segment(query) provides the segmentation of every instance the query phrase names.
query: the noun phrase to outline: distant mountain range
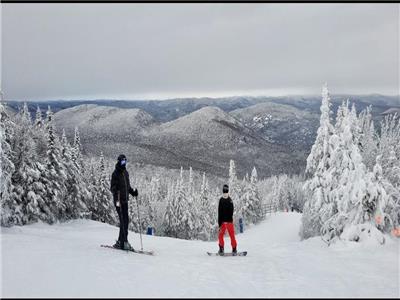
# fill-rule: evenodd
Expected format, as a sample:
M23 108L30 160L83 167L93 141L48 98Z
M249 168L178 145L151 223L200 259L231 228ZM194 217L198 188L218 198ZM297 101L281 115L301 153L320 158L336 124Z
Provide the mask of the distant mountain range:
M116 158L119 153L125 153L132 162L162 166L169 168L192 167L198 171L203 171L220 176L225 176L231 158L235 160L241 177L246 172L250 172L253 166L257 167L261 175L268 175L290 171L294 173L300 172L302 168L304 153L290 153L287 148L270 142L257 132L243 125L239 120L217 107L208 106L171 121L162 123L154 120L149 114L139 109L126 109L86 104L58 111L54 116L55 121L58 129L65 128L68 137L73 136L75 126L80 127L81 141L87 153L99 155L101 151L107 156Z
M248 96L234 96L236 97L212 98L189 98L162 100L111 100L107 99L91 100L64 100L42 101L28 101L29 110L34 114L38 105L43 110L47 110L48 105L52 107L53 112L83 104L97 104L103 106L109 106L123 108L136 108L144 110L152 116L156 120L162 122L169 121L185 115L206 106L213 106L218 107L227 112L265 102L272 102L278 104L284 104L292 106L301 110L309 110L318 113L321 101L321 96L290 96L272 97L262 96L258 97ZM335 95L331 95L332 101L332 109L335 111L342 101L348 99L352 102L356 102L357 110L361 110L371 104L375 111L380 113L389 108L394 107L400 107L400 100L399 96L388 96L376 94L366 95ZM7 101L10 107L16 110L22 105L23 101Z
M250 171L252 167L256 166L261 176L283 173L299 173L304 169L306 158L314 141L319 122L319 112L321 97L313 96L289 96L287 97L248 97L175 99L159 101L122 101L114 100L29 102L28 106L33 116L38 104L44 112L49 104L55 113L55 119L58 130L65 128L68 137L72 138L75 126L79 127L82 143L87 154L99 155L102 150L106 156L115 157L122 152L126 153L132 161L171 168L189 167L219 176L226 176L230 158L236 160L239 177ZM400 110L400 101L398 97L375 95L362 96L344 95L332 95L332 109L334 113L342 101L348 99L355 102L358 112L371 104L375 121L379 122L389 110ZM9 102L10 108L17 109L21 102Z

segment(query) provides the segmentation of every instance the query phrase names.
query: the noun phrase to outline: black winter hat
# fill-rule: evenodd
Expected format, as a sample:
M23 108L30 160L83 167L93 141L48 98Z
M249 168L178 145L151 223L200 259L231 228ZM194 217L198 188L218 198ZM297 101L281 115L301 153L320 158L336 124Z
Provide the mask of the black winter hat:
M118 157L118 162L122 161L124 158L126 161L126 156L124 154L120 154Z
M223 189L223 193L228 193L229 192L229 188L227 184L224 184Z

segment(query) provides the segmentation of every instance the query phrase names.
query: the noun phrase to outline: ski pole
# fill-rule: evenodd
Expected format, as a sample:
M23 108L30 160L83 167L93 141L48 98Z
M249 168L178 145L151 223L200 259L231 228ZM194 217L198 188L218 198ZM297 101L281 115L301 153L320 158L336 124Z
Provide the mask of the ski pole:
M136 196L135 195L137 204L138 215L138 218L139 224L138 224L141 244L141 251L143 251L142 237L141 230L140 212L139 209L138 197Z

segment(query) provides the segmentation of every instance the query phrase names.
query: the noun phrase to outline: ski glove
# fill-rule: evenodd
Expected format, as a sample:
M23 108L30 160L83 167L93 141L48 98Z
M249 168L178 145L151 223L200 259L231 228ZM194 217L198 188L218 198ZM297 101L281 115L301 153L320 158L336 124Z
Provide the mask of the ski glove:
M138 196L138 192L136 188L134 191L131 187L129 191L129 192L133 197L137 197Z

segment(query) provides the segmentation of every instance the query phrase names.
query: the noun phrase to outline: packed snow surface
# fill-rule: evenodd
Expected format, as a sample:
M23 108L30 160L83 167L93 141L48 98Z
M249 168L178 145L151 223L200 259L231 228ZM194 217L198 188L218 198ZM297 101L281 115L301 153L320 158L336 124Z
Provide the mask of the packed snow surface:
M112 244L118 233L118 228L97 222L85 220L79 220L53 225L39 223L27 226L1 229L2 271L1 297L399 297L399 241L389 238L384 246L371 243L342 242L328 247L319 237L300 242L298 234L302 214L292 213L279 213L270 216L259 225L246 228L244 234L237 234L238 250L248 250L247 257L208 257L206 251L217 251L217 242L190 241L143 235L143 248L157 252L154 257L100 247L100 244ZM130 232L128 237L134 248L140 248L139 234ZM225 237L225 249L230 251L229 237Z

